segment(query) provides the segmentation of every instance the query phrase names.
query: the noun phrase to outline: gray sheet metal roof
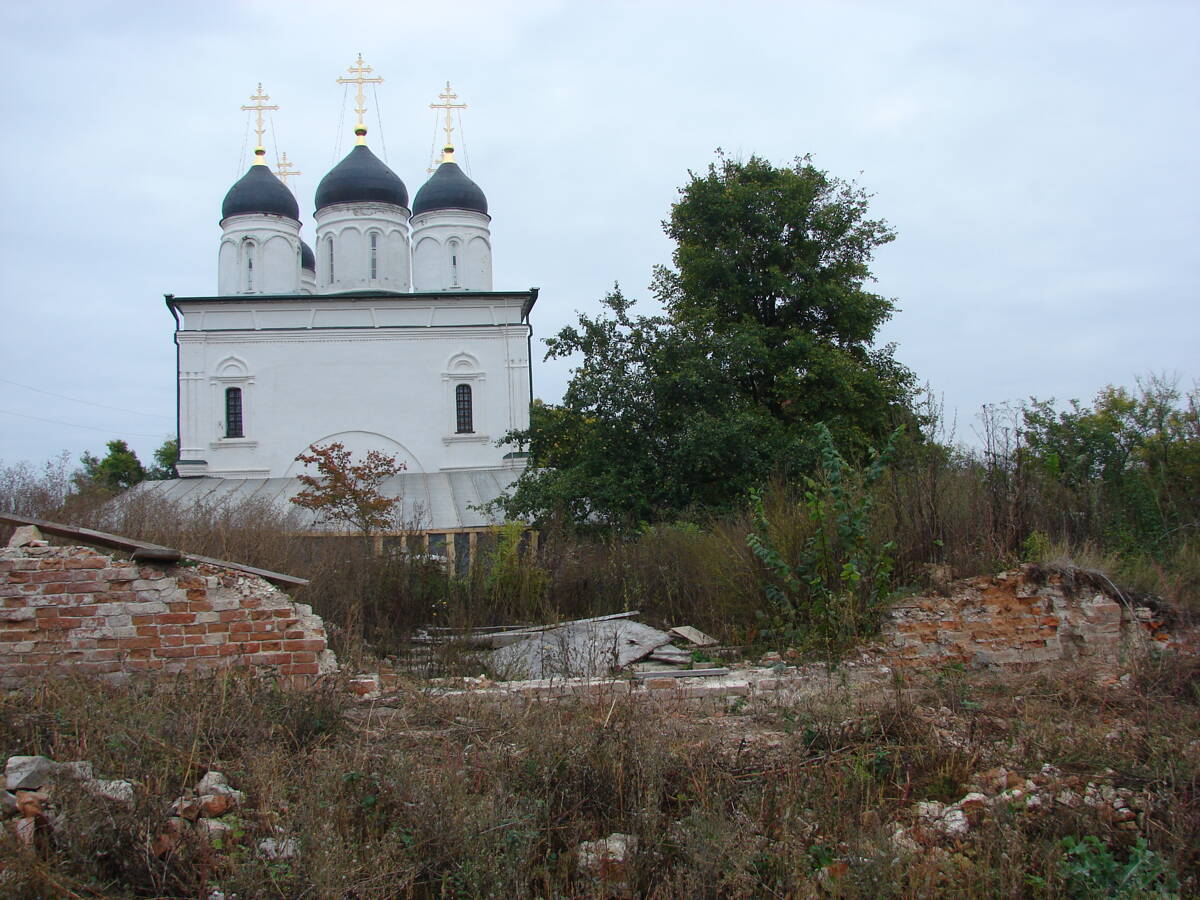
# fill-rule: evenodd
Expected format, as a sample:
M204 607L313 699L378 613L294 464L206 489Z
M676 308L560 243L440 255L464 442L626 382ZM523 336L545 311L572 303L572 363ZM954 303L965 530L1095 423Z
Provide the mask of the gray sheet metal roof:
M427 473L403 473L383 481L381 491L387 496L401 496L403 500L403 523L406 528L429 530L482 527L494 524L496 520L478 508L494 500L518 478L523 468L506 466L502 468L450 470ZM297 527L338 530L335 526L319 526L314 513L288 502L304 488L298 479L293 477L261 478L226 478L207 476L143 482L130 489L129 497L149 496L158 497L183 506L233 504L254 500L266 501L295 517Z

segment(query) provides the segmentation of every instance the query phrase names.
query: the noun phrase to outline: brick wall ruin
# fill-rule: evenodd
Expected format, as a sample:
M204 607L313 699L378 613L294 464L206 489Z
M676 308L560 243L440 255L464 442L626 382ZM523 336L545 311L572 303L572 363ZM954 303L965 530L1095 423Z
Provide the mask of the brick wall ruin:
M1115 588L1096 575L1080 570L1054 570L1028 565L1017 570L954 582L945 593L916 596L893 605L882 626L882 655L895 665L934 665L956 662L972 665L1035 663L1091 657L1115 659L1124 647L1170 641L1163 622L1149 608L1121 599Z
M257 576L207 563L162 566L128 561L79 546L59 547L37 540L25 546L0 549L0 689L16 688L24 679L68 669L119 680L135 673L201 671L237 666L263 666L299 686L336 669L336 660L328 648L323 623L306 605L293 603L287 595Z

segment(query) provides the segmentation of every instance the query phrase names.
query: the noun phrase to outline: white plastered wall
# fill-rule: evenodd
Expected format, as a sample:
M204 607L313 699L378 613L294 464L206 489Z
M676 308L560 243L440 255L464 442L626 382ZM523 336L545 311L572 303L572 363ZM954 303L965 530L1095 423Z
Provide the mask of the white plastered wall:
M356 436L347 443L394 449L412 472L498 466L512 447L497 447L495 442L509 430L527 427L530 397L527 326L519 321L524 295L476 297L459 295L377 299L362 302L346 299L248 302L190 301L181 304L180 357L180 419L182 458L207 460L204 474L232 477L279 477L295 473L294 458L311 444L338 435ZM243 389L243 437L224 437L224 390L232 385ZM463 434L456 432L455 387L471 385L474 431Z
M411 290L409 247L409 212L405 208L386 204L347 204L333 204L316 212L317 238L314 248L317 263L316 280L318 293L327 293L355 290L381 290L403 292ZM370 253L370 235L377 234L375 277L371 278ZM330 240L333 244L332 275L330 268Z
M300 290L300 223L286 217L263 214L244 214L230 217L221 221L222 234L218 265L218 294L225 295L293 293Z
M463 290L474 291L490 291L492 287L490 220L488 215L466 210L449 209L431 211L412 218L413 270L413 289L419 291Z

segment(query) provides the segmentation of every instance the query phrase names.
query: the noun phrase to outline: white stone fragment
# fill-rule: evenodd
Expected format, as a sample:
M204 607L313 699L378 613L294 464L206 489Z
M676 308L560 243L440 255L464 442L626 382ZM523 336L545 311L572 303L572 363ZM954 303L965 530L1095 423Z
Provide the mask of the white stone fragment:
M273 838L266 838L259 842L258 849L261 856L268 860L280 860L293 859L299 855L299 846L297 841L293 838L288 837L277 840Z
M132 805L134 801L134 785L129 781L117 779L113 780L96 779L85 783L87 788L96 795L112 801L128 805Z
M5 770L6 786L9 791L24 790L35 790L51 780L56 764L45 756L13 756L8 759Z

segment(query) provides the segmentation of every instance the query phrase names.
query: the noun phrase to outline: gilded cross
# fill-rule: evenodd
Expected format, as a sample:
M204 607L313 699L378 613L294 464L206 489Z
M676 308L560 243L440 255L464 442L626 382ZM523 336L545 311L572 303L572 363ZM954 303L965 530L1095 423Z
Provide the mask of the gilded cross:
M264 147L264 138L265 129L263 111L278 110L280 106L266 104L270 97L263 92L262 84L258 83L256 94L251 96L251 105L242 105L241 109L245 111L252 111L256 113L256 121L257 147Z
M292 171L295 164L289 161L285 152L283 152L278 162L275 174L285 185L288 185L288 178L295 176L302 175L302 171Z
M365 95L363 89L363 84L376 84L384 82L382 77L366 77L374 70L369 66L365 65L362 54L359 53L355 64L347 68L352 77L338 77L337 84L357 84L356 103L356 111L358 118L357 125L365 127Z
M431 109L442 109L446 112L443 128L445 132L445 139L444 146L448 149L453 147L452 133L453 129L452 110L467 108L467 104L451 102L458 99L458 95L452 91L450 82L446 81L445 90L437 96L444 102L430 104Z

